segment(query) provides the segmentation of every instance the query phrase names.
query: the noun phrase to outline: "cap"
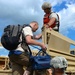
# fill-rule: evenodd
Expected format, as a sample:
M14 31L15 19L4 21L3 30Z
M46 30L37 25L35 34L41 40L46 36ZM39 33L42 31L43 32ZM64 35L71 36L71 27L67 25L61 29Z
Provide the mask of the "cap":
M48 2L44 2L42 6L42 8L43 10L47 8L51 8L52 7L50 3Z

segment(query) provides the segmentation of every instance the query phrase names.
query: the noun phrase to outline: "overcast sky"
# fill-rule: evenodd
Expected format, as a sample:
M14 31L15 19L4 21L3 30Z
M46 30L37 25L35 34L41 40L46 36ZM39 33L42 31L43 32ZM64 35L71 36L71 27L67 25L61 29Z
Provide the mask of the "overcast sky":
M13 24L22 24L27 23L27 24L34 20L38 22L40 27L38 31L39 34L41 30L40 28L42 27L43 23L43 21L42 21L44 13L42 9L41 10L41 5L44 4L42 3L46 1L51 3L52 5L52 10L57 13L59 14L60 20L60 33L66 36L75 41L75 0L0 0L0 36L2 35L3 29L6 25Z

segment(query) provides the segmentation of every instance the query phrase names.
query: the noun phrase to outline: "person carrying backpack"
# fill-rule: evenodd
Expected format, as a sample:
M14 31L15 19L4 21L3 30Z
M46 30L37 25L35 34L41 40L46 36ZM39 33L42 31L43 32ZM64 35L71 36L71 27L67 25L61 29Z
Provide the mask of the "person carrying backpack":
M46 50L46 47L44 43L42 43L35 40L35 39L40 39L40 36L37 35L36 36L33 36L33 32L36 32L36 30L38 29L39 26L38 26L38 23L36 21L32 21L29 25L22 28L22 32L20 36L20 38L19 41L24 41L22 43L19 43L16 49L14 48L13 49L15 49L15 50L12 50L12 48L8 48L8 47L10 47L10 44L7 42L11 40L6 39L7 36L5 35L5 38L1 40L4 41L4 39L8 40L8 41L6 41L7 44L5 44L5 42L3 43L4 46L6 47L6 50L7 48L9 49L9 55L8 55L9 56L9 59L11 63L11 68L12 68L12 75L23 75L24 72L24 68L23 68L24 66L27 67L25 72L26 72L26 75L31 75L32 71L31 65L33 64L31 62L29 62L30 51L29 50L30 49L28 45L36 45L36 46L40 46L42 49ZM8 33L11 33L11 32L9 32L9 26L7 27L8 29L5 29L5 31L7 31L6 34L8 35ZM16 33L16 31L14 33L12 36ZM8 47L5 46L6 45L8 44ZM17 30L16 28L15 30ZM18 27L20 29L20 28ZM9 36L8 37L9 38ZM10 38L11 39L11 37ZM13 31L12 31L13 32ZM13 41L12 42L13 42ZM15 42L15 41L14 41ZM14 45L14 44L13 44ZM12 46L11 46L12 47ZM10 50L11 49L11 50Z
M51 4L49 2L45 2L42 4L42 8L45 14L43 19L43 23L45 27L50 28L50 31L52 29L59 32L59 15L53 12L52 12L51 8L52 8Z

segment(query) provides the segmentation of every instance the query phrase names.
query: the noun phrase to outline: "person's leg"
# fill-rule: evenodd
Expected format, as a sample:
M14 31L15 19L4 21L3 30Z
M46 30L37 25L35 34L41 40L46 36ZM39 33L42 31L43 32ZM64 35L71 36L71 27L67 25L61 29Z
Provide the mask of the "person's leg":
M33 75L33 72L32 65L29 65L25 70L23 75ZM30 61L30 63L31 63L31 62Z
M13 66L12 66L13 73L16 71L16 72L23 72L20 74L23 75L24 72L24 70L23 70L23 66L28 67L32 64L29 64L29 56L24 53L23 53L19 55L16 55L15 54L8 57L10 58L10 61L11 61ZM29 69L29 70L27 69L30 73L31 69ZM13 65L14 62L14 65ZM18 69L18 68L20 68ZM13 75L15 75L13 74ZM30 63L31 63L31 62Z
M11 64L12 68L12 75L23 75L24 71L23 66L13 63Z

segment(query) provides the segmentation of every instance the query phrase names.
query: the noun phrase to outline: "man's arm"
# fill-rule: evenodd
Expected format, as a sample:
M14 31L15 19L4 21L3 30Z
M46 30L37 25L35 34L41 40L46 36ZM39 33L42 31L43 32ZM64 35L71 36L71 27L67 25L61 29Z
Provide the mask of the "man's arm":
M53 17L53 19L52 17L48 23L48 25L49 27L55 23L56 20L57 19Z
M44 43L38 42L36 40L32 39L30 35L27 35L26 38L26 42L30 45L34 45L42 47L41 48L46 50L46 45L45 47Z
M41 34L35 35L32 37L37 40L38 40L42 38L42 32Z

